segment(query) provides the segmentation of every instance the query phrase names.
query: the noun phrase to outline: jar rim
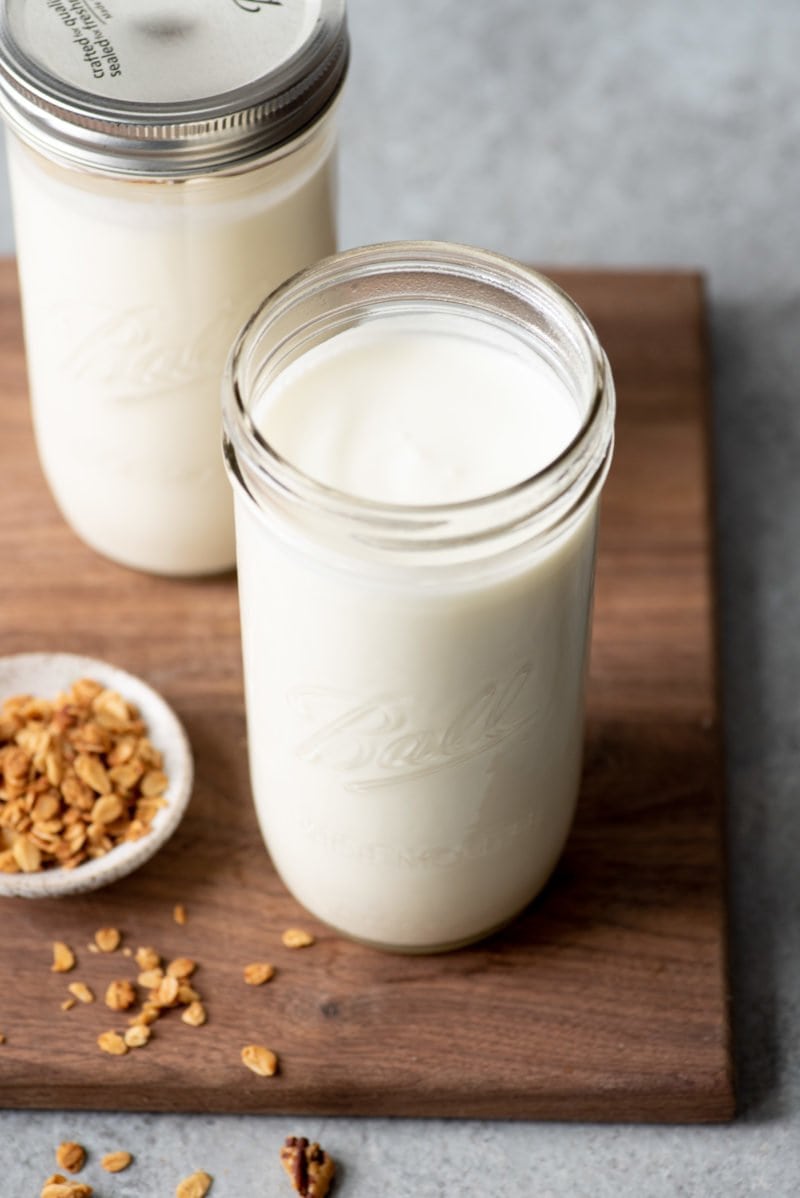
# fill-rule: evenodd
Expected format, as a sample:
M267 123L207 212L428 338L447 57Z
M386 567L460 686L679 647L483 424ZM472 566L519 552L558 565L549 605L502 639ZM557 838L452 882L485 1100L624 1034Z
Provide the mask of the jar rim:
M560 286L543 274L499 253L466 245L437 241L394 241L364 246L334 254L295 274L269 294L242 327L229 354L223 385L224 454L229 473L257 505L274 495L353 521L393 542L414 541L417 547L455 545L482 535L497 535L535 522L558 499L558 524L583 507L604 482L613 449L615 397L609 366L597 335L585 314ZM243 388L243 363L267 332L311 294L350 280L383 279L385 291L367 304L374 315L392 301L391 280L403 274L425 276L432 271L459 281L507 291L521 310L543 302L565 319L591 370L591 396L574 437L556 457L524 479L484 495L456 501L419 504L396 503L357 496L319 481L283 457L254 425ZM466 304L459 310L479 317L487 308Z

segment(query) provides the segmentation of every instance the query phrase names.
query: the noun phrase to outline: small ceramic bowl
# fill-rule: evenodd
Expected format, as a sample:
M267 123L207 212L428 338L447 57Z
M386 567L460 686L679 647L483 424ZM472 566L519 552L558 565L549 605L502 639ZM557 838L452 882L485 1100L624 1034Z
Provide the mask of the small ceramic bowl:
M103 661L66 653L32 653L0 657L0 703L11 695L26 694L51 699L80 678L89 677L116 691L137 707L147 726L149 739L163 755L168 784L165 806L157 812L149 831L142 839L121 843L101 857L85 861L72 869L52 868L36 873L0 874L0 896L10 896L51 898L94 890L122 878L150 859L175 831L185 811L192 790L193 762L188 738L174 711L159 694L139 678Z

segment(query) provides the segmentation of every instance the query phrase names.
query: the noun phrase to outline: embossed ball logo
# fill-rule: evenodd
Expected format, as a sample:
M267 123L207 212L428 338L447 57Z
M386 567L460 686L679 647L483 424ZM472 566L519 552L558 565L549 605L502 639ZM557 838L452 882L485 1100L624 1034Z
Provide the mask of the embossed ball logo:
M296 689L289 696L290 702L313 730L293 747L297 756L310 764L342 776L348 790L365 791L392 785L397 781L423 778L460 764L493 749L508 739L524 734L536 718L536 706L531 700L528 686L533 670L527 663L506 679L486 684L464 700L439 727L418 727L413 717L414 704L396 695L358 701L323 688Z
M250 13L259 13L263 8L270 7L283 7L283 0L233 0L234 4L243 11Z

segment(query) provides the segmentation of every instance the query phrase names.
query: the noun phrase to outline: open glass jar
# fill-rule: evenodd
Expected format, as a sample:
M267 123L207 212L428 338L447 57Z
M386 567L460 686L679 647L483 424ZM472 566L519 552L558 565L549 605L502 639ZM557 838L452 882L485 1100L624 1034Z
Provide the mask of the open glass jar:
M613 449L614 392L607 361L586 318L553 283L516 263L477 249L433 243L398 243L350 251L309 268L272 294L244 328L232 351L223 392L225 452L234 492L251 779L260 826L276 868L291 891L311 912L352 937L398 951L435 951L477 939L513 918L544 885L562 850L573 816L581 771L584 679L589 630L598 503ZM450 499L415 501L398 501L379 491L401 457L382 446L383 396L398 382L400 423L412 409L412 440L424 425L437 430L415 462L431 450L435 486L444 478L438 457L456 447L467 472ZM366 401L348 412L346 437L333 436L313 473L272 438L277 399L291 378L290 404L279 410L297 414L300 458L329 417L363 386ZM517 435L516 421L536 401L541 428L550 423L553 405L572 412L573 430L552 458L537 460L536 433ZM486 493L483 460L495 458L501 473L517 441L529 470ZM522 371L521 407L506 406L502 390L507 369ZM341 464L362 435L361 418L368 423L363 456L345 486ZM409 363L430 356L445 367L434 377L401 375ZM364 349L368 369L359 381L344 359ZM305 404L313 381L320 396L319 420L310 422ZM363 494L361 484L377 457L378 468ZM404 338L399 354L389 348L393 337Z
M261 295L300 268L335 249L334 175L335 109L348 62L343 0L98 0L8 0L0 11L0 106L8 124L10 172L32 405L40 459L54 496L73 529L99 552L134 567L167 574L209 573L231 567L234 560L232 505L219 453L219 381L232 337Z

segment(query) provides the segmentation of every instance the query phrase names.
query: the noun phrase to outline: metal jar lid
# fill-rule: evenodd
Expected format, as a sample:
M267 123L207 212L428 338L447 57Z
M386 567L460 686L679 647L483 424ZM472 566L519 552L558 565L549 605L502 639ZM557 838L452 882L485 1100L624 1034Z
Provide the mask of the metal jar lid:
M339 90L347 68L348 50L344 0L5 0L0 7L0 109L17 134L44 154L63 162L108 173L141 176L181 177L229 167L270 151L293 138L320 116Z

